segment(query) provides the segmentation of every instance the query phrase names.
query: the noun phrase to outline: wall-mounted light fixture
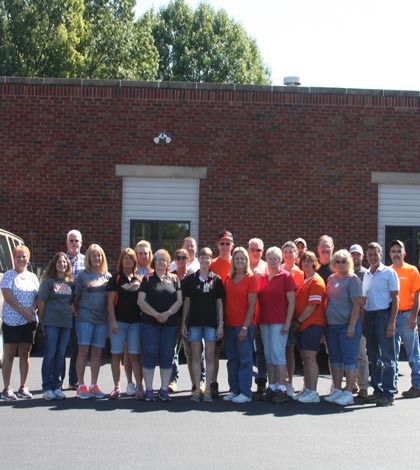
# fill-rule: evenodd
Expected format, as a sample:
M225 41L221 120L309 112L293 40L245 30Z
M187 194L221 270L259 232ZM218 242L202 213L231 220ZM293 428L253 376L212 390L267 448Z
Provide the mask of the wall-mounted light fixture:
M154 143L157 144L164 143L169 144L172 140L165 132L161 132L158 136L153 138Z

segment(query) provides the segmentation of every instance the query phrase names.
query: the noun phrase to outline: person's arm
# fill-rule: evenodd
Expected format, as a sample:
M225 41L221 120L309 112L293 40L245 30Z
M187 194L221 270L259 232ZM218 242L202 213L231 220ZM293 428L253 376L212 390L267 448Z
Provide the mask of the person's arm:
M299 318L297 318L294 326L298 329L306 319L310 317L316 308L318 304L310 304L312 305L307 305L302 313Z
M219 340L223 338L223 332L224 334L223 325L223 301L222 297L217 299L216 308L218 320L217 333L216 339Z
M137 302L142 312L158 320L159 322L159 317L160 313L155 310L146 300L146 293L141 291L140 291L138 295L138 302Z
M419 306L420 290L417 290L414 294L413 298L414 302L413 306L409 320L409 329L414 329L417 325L417 321L419 309Z
M118 325L115 314L115 300L116 292L114 291L108 291L107 294L107 309L110 322L111 329L114 334L118 334L119 330Z
M12 289L8 288L1 288L4 300L8 304L15 310L21 314L28 322L32 322L32 316L36 307L36 302L30 307L24 308L20 303L13 295Z
M296 300L295 299L295 291L293 290L286 293L288 304L286 318L285 322L281 331L282 334L286 334L289 332L291 321L293 317L294 313Z
M182 316L181 327L181 333L184 338L187 338L188 334L187 323L187 319L189 314L190 306L190 298L185 296L184 300Z
M353 338L355 334L355 326L358 319L360 315L361 305L362 299L359 297L353 297L351 298L352 304L352 309L348 327L347 332L347 337L349 338Z
M248 328L251 323L255 313L256 302L257 298L257 293L249 293L248 296L248 308L241 330L239 331L238 338L240 342L244 342L248 332Z
M172 304L170 308L167 311L160 313L158 320L162 323L166 323L170 316L174 315L178 312L182 305L182 292L181 290L177 290L177 299L174 304Z
M38 309L38 313L39 321L42 327L43 322L45 307L45 303L47 303L43 300L38 299L37 303Z
M392 297L391 310L391 315L387 328L386 335L387 337L391 337L394 335L395 331L396 318L398 311L399 295L399 291L390 291L391 299Z

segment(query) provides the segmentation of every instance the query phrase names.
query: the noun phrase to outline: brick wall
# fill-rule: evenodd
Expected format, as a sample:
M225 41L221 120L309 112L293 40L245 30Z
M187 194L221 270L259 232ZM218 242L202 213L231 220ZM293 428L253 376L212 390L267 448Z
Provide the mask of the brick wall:
M100 243L112 261L120 250L122 181L115 174L115 164L208 166L208 178L200 183L200 245L215 246L215 233L224 228L232 230L238 244L244 244L253 236L262 237L268 247L302 235L313 249L320 234L328 233L334 237L337 247L347 247L353 242L364 244L377 238L377 185L371 182L371 171L418 172L420 149L419 93L369 90L320 89L179 83L152 83L109 81L4 78L0 79L0 126L1 148L0 197L1 227L22 236L32 249L34 261L45 264L56 250L65 248L65 236L69 228L78 228L83 232L85 246L93 242ZM171 145L155 145L152 139L163 130L172 137Z

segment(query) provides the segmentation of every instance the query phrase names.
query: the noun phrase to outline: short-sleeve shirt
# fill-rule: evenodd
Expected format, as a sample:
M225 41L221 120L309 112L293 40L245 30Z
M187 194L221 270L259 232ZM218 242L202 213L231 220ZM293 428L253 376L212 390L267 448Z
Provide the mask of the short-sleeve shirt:
M5 273L0 285L0 288L4 288L11 289L13 297L25 308L29 308L33 306L39 287L39 281L35 274L26 270L21 273L17 273L13 268ZM2 314L3 321L6 325L13 326L20 326L28 323L27 319L19 312L13 308L4 300ZM37 321L37 316L34 312L32 319L32 321Z
M111 277L110 273L97 272L85 270L81 273L78 276L75 283L75 296L78 297L77 318L78 321L94 324L102 324L107 323L107 285Z
M73 274L73 278L76 279L79 274L85 270L85 255L79 253L78 255L72 257L68 252L67 255L69 259L72 266Z
M146 296L145 301L158 312L164 312L171 308L173 304L177 301L178 296L178 292L181 288L179 279L175 276L169 274L164 276L162 280L155 274L151 274L143 277L140 287L140 292L144 292ZM157 319L143 312L141 316L141 322L147 324L159 326L177 326L178 320L177 315L170 315L166 323L160 324Z
M257 323L264 324L284 324L286 319L288 304L287 294L292 291L296 291L296 285L290 273L282 268L270 281L269 277L269 273L265 273L258 278L258 302L259 306Z
M316 305L315 309L309 317L303 321L301 325L297 331L302 331L312 325L326 326L325 311L325 300L326 290L324 281L319 274L315 273L316 274L304 280L304 284L297 290L296 295L295 316L298 321L299 319L305 309L308 305Z
M363 297L366 297L365 311L387 310L392 302L391 291L399 291L399 280L396 272L382 263L381 262L375 273L371 273L370 269L365 273L362 286L363 292Z
M414 266L407 263L403 263L403 267L399 268L392 267L397 274L399 279L400 284L399 301L399 311L404 311L413 309L414 303L414 293L420 290L420 275L418 269Z
M336 273L333 273L328 279L327 286L327 298L328 302L326 312L327 323L330 325L341 325L349 323L353 307L352 299L362 297L362 283L356 274L351 274L341 277Z
M290 273L295 282L296 287L298 288L303 284L304 280L304 273L298 266L294 265L291 270Z
M226 302L224 313L224 324L227 326L242 326L249 308L249 294L257 293L257 278L253 275L248 275L238 282L236 283L229 275L225 282ZM255 317L253 317L251 323L255 323Z
M217 304L217 299L223 299L225 295L225 291L221 277L209 270L207 277L203 279L200 276L200 271L197 272L186 277L183 283L183 294L190 299L190 309L187 315L187 326L205 326L217 328L219 321L218 317Z
M217 257L211 262L209 270L216 274L221 278L223 283L224 283L227 277L230 273L232 259L226 260L221 259L223 258Z
M141 312L137 303L140 286L140 276L133 275L130 281L122 271L113 275L109 281L107 288L107 292L116 292L117 301L114 309L116 320L125 323L135 323L140 321L140 316Z
M65 328L72 328L72 313L71 306L73 299L73 282L62 279L49 277L43 280L41 283L38 296L38 299L45 302L43 321L44 326L51 326Z

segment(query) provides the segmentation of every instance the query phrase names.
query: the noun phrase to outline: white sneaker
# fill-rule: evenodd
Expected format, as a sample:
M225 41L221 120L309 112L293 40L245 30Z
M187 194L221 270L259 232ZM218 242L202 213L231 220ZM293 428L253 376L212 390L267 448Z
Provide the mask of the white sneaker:
M43 394L43 399L48 401L53 400L56 398L54 392L51 390L46 390Z
M335 403L339 405L345 406L354 404L354 401L352 393L349 391L346 391L342 392L341 396L337 398L334 402Z
M54 392L55 398L59 400L65 399L66 397L65 393L61 390L63 389L56 389Z
M237 393L236 395L234 392L230 392L222 398L224 399L222 400L227 401L233 401L233 399L237 397Z
M127 396L135 396L137 391L136 387L134 383L128 383L127 385L126 392Z
M330 394L324 397L324 401L326 401L332 403L336 403L336 400L341 397L341 396L343 393L342 391L338 389L334 389Z
M289 397L293 398L294 396L294 388L292 384L288 383L286 385L286 392Z
M239 395L233 398L232 397L232 402L237 403L246 403L251 402L252 398L247 396L243 394L239 394Z
M318 392L314 390L308 390L306 393L298 397L297 400L302 403L318 403L320 402L320 398Z
M310 391L309 389L305 388L300 391L300 392L293 396L294 401L295 400L298 400L298 398L304 395Z

